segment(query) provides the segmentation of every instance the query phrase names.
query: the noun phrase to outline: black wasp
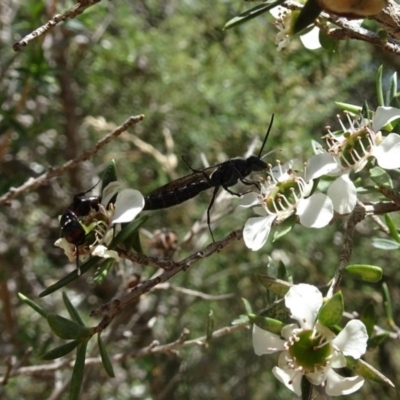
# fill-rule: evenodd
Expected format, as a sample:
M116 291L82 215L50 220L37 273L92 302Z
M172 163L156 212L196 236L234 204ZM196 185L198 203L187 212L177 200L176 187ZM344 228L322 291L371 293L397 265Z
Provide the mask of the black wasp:
M244 179L253 172L261 171L267 168L267 164L261 159L261 155L269 135L274 119L274 114L272 116L269 127L259 152L257 156L251 156L246 159L240 158L235 158L205 169L200 170L196 170L187 165L192 170L192 174L179 178L153 191L145 197L145 205L143 210L154 210L166 208L179 204L194 197L204 190L214 188L211 200L207 210L207 221L210 232L213 239L213 235L210 226L210 212L216 196L221 187L233 195L239 196L243 195L230 190L229 187L235 185L239 180L246 185L252 185L259 186L257 182Z
M92 209L98 211L101 198L100 196L94 196L86 197L85 195L97 185L84 192L74 195L72 203L62 215L60 219L61 235L70 243L75 245L78 252L78 246L82 245L85 241L86 233L82 225L81 225L79 217L83 217L88 215ZM77 265L79 258L79 254L77 254Z

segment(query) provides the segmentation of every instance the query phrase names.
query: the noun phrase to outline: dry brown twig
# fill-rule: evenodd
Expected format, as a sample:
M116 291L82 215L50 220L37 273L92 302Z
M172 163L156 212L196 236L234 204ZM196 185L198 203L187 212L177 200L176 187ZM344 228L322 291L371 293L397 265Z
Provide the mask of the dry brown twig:
M221 250L242 237L242 228L232 232L223 239L212 243L203 249L192 254L180 261L166 260L162 260L155 258L137 254L129 255L124 255L132 261L137 262L143 265L148 265L157 266L164 269L162 273L154 278L148 280L133 288L131 292L123 296L103 305L97 309L92 311L90 315L92 317L102 316L103 318L97 326L95 331L100 332L107 328L113 319L127 306L143 294L148 292L157 285L167 281L179 272L187 270L192 264Z
M30 178L22 185L16 188L12 188L6 193L0 197L0 206L5 205L11 200L25 192L33 190L42 185L52 178L59 176L68 170L75 168L80 163L89 159L113 139L134 125L137 124L144 119L144 115L130 116L126 121L96 143L96 145L91 149L83 153L74 159L68 161L61 166L50 170L36 178Z
M178 349L196 346L206 346L209 342L205 336L190 340L185 340L190 333L188 329L184 329L180 336L176 341L162 345L156 341L145 347L138 350L116 354L111 357L112 362L119 362L128 359L138 359L153 354L176 354ZM43 375L64 369L72 369L76 360L63 360L61 361L55 361L50 364L27 366L16 368L12 368L8 370L7 378L23 375L26 376ZM210 339L216 339L230 334L237 331L249 328L249 323L227 326L217 330L212 333ZM101 357L93 357L85 359L85 365L98 365L102 364ZM0 379L0 383L4 383L4 377Z
M26 46L32 41L38 37L44 34L61 22L63 22L68 19L73 19L78 15L82 13L88 8L100 2L102 0L81 0L71 8L63 13L55 15L54 17L45 24L38 28L34 31L27 35L22 39L14 44L13 47L14 51L19 51Z

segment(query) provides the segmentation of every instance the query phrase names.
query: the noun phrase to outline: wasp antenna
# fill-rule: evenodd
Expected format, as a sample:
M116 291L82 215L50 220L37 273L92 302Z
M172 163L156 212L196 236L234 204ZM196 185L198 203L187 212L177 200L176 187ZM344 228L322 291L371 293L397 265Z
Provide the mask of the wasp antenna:
M266 143L272 127L274 119L274 114L272 114L272 115L268 129L266 134L262 145L260 151L258 155L259 158L261 158L261 154L264 148Z

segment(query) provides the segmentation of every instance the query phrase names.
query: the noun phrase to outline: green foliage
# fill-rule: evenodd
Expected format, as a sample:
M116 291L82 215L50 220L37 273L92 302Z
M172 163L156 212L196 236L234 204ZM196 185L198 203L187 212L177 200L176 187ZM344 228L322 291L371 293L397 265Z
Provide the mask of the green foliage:
M0 100L2 104L0 126L1 138L10 135L1 160L0 187L2 194L86 151L131 114L146 113L146 119L81 165L16 198L0 210L4 296L12 301L4 303L2 352L34 366L43 364L38 354L47 360L62 356L77 357L73 371L71 398L110 398L127 399L138 393L144 398L169 397L179 399L238 398L244 394L251 399L292 397L270 375L275 361L253 355L250 332L245 330L215 340L205 353L194 348L182 349L180 358L160 354L119 362L119 381L101 379L104 368L108 376L113 376L111 364L99 335L95 349L85 343L93 330L82 325L90 311L131 290L131 282L146 280L156 272L150 267L121 263L118 271L96 257L81 265L81 275L54 244L61 232L57 218L71 203L73 195L95 185L104 170L102 186L116 179L115 159L119 180L145 194L177 177L190 173L179 157L183 154L194 168L202 168L202 152L211 165L245 153L253 138L261 138L273 112L277 120L267 147L278 151L267 158L270 163L277 157L284 161L295 156L304 162L311 154L309 138L320 139L327 124L337 129L335 99L344 104L361 104L365 98L376 109L373 73L381 61L372 47L350 41L335 47L335 53L305 51L296 37L285 52L276 52L274 20L269 13L233 29L223 31L224 24L239 14L242 3L162 2L100 2L86 12L48 32L44 41L37 39L16 55L11 51L11 41L47 22L48 14L42 2L29 1L16 5L13 20L3 27ZM244 311L239 297L246 297L254 315L267 306L259 318L283 321L289 317L283 301L272 306L257 278L265 273L269 255L279 267L279 278L316 283L327 279L336 264L344 221L337 221L322 231L302 230L296 225L277 227L279 239L257 253L249 252L240 241L172 278L170 288L148 292L107 329L107 350L110 355L135 351L149 345L154 339L164 344L177 340L184 327L190 328L192 339L203 335L209 321L208 312L213 309L213 330L227 325ZM205 193L183 205L152 213L152 219L142 216L123 228L113 243L157 257L166 256L154 244L152 232L165 227L175 230L179 240L175 258L181 260L210 241L207 233L201 233L190 242L182 240L209 205L210 195ZM363 227L365 236L355 238L354 263L384 265L392 298L398 298L397 252L383 252L369 245L371 237L378 233L367 219ZM55 382L33 375L11 377L0 393L4 398L50 398ZM343 294L353 310L361 310L366 297L380 298L375 285L344 278ZM382 102L393 105L398 103L395 67L387 64L381 74ZM214 230L217 239L242 226L250 212L236 212L216 222ZM362 392L351 396L357 400L367 395L384 398L382 390L366 385ZM13 301L13 287L34 299L39 292L46 310L23 295L20 302ZM103 365L94 365L84 372L86 351L101 356ZM49 320L60 337L81 338L59 345L45 320L30 309ZM206 293L211 296L234 293L235 297L225 300L205 300L194 293ZM396 303L385 297L390 323L395 326ZM67 383L72 370L59 370L57 378ZM215 204L215 215L237 199ZM102 285L95 285L90 270L101 276ZM150 146L150 150L136 145L135 136ZM286 289L281 284L271 295L283 295ZM398 175L389 174L394 187L398 187ZM71 320L59 316L67 307ZM387 358L393 363L397 356L395 351ZM63 299L55 293L65 287ZM189 289L193 294L182 293L181 288ZM58 3L58 14L66 3ZM393 215L393 227L399 223ZM355 114L362 108L351 108ZM82 312L78 315L73 304Z
M328 327L334 326L338 324L341 320L343 315L344 308L344 304L343 297L341 291L338 291L330 298L325 302L319 311L318 318L319 322Z

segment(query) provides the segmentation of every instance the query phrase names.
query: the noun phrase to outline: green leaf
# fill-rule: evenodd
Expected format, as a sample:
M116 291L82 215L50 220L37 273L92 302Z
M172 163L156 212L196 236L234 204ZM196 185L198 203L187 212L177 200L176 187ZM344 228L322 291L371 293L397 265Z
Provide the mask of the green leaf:
M380 249L389 251L398 250L400 247L399 243L398 243L393 240L386 239L382 238L372 238L371 244L372 242L373 247Z
M301 10L299 14L295 20L293 27L293 34L300 32L308 26L313 23L320 13L321 13L322 9L319 5L316 0L308 0Z
M291 231L293 227L296 223L297 217L296 215L291 215L290 217L284 220L281 224L277 226L274 232L272 241L273 243L280 239Z
M268 290L277 295L282 297L286 295L287 291L288 292L292 285L289 283L285 281L279 279L273 278L267 275L260 274L256 274L256 277L259 282L262 285Z
M389 231L393 239L398 243L400 243L400 237L396 227L392 219L389 215L390 214L385 214L385 221L389 229Z
M339 102L335 102L336 105L340 108L345 111L348 111L353 114L358 114L361 112L362 108L362 107L359 106L346 103Z
M234 319L231 323L231 325L235 326L236 325L241 325L245 324L249 322L249 317L246 315L240 315L240 316Z
M95 333L94 328L89 328L76 323L59 315L55 314L48 314L47 319L49 325L53 332L59 337L63 339L81 339L91 337Z
M361 278L363 280L369 282L377 282L381 280L383 273L381 268L377 266L358 264L352 264L354 265L349 265L345 267L345 271L346 271Z
M47 314L44 310L43 308L42 308L37 304L21 293L18 293L18 297L21 298L19 299L28 305L38 313L45 318L47 318Z
M107 259L103 259L105 260L101 263L99 265L96 269L95 273L94 274L94 280L96 284L101 284L107 276L114 263L116 260L113 258L109 258Z
M382 82L383 66L381 65L378 69L376 77L376 85L377 97L377 101L379 106L383 106L385 105L384 102L383 89Z
M110 249L114 249L119 243L124 242L133 236L135 233L143 224L149 217L149 215L145 216L142 216L125 225L116 237L114 238L109 246Z
M211 340L213 332L214 332L214 315L212 310L209 310L208 318L207 322L206 341L207 341Z
M71 302L68 297L65 291L62 292L63 301L72 320L78 323L83 326L84 326L84 324L79 314L76 309Z
M243 298L242 297L242 301L244 305L246 312L247 315L254 313L252 312L252 308L250 304L247 299Z
M386 377L369 364L361 359L356 360L349 356L345 356L348 368L352 369L355 373L367 379L378 383L383 384L394 387L394 384Z
M274 319L268 317L258 316L254 314L250 314L249 317L250 321L262 329L266 330L275 334L280 335L282 329L285 325L284 323L278 320Z
M391 327L395 326L392 303L390 293L388 287L386 283L382 283L382 289L384 301L384 306L388 325Z
M141 244L139 232L139 230L135 230L130 239L130 246L133 250L139 254L143 254L143 250Z
M68 354L76 348L81 342L80 340L74 340L51 350L47 352L41 356L39 357L43 360L53 360L64 356Z
M76 269L64 277L54 284L49 287L39 294L39 297L44 297L54 292L70 283L75 280L88 271L100 260L103 258L97 257L92 257L86 262L80 266L80 276L79 274L77 269Z
M102 342L100 331L97 336L98 336L98 345L102 363L106 372L109 377L114 378L115 376L112 364L105 347L103 341Z
M389 332L385 332L374 336L368 340L368 348L377 348L381 346L390 336L390 334Z
M320 30L319 35L319 41L322 47L323 48L329 52L332 53L336 52L338 48L338 41L334 40L331 36L327 35L324 31Z
M72 374L70 389L69 396L69 400L79 400L79 396L83 380L84 374L85 365L86 351L88 341L84 341L79 344L77 350L77 354Z
M379 167L374 167L369 170L369 176L370 178L376 185L384 187L393 188L393 185L392 180L390 176L387 172L387 171Z
M387 92L387 97L386 102L388 105L392 105L392 100L396 98L397 90L397 72L394 72L390 79L389 86L389 88Z
M282 4L285 0L277 0L272 3L268 4L262 4L252 8L237 16L230 20L224 25L223 30L226 30L244 23L265 13L278 5Z
M114 159L112 159L107 166L103 173L101 192L103 192L103 189L110 183L118 180L117 175L116 168L116 164Z
M372 301L368 301L365 306L364 306L360 316L360 320L363 322L366 327L368 335L371 339L372 333L373 335L374 326L376 322L376 318L374 304Z
M320 323L328 327L333 326L338 324L342 318L344 309L344 305L343 298L341 291L338 291L329 299L325 302L319 311L318 315L318 319Z
M303 375L301 379L301 400L312 400L313 398L313 386L307 378Z

